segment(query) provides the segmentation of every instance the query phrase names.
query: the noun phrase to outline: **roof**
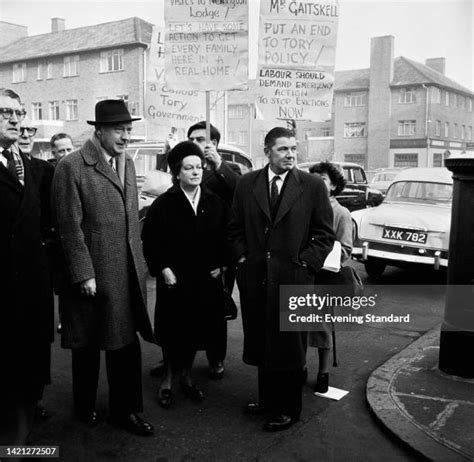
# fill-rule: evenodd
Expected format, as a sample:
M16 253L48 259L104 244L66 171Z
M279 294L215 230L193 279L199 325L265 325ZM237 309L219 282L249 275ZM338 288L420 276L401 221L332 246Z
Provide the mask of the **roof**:
M392 182L407 181L418 181L440 183L451 184L453 183L452 174L447 168L441 167L437 167L433 168L412 168L406 169L400 172Z
M404 57L397 57L394 61L394 75L390 86L399 86L428 84L450 89L473 96L473 92L467 88L459 84L447 77L443 74L425 65ZM363 89L369 89L369 83L370 69L358 69L360 70L338 71L335 75L335 91L343 91Z
M134 44L148 45L151 41L152 24L137 17L73 29L67 29L63 31L32 36L22 38L0 49L0 63L17 62L32 59L44 58L57 55L73 54L89 50L103 49Z

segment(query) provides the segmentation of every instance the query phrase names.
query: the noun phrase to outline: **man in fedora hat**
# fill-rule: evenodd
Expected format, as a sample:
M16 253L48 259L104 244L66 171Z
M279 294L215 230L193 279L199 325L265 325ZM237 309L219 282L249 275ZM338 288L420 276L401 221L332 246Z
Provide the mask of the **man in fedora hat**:
M82 147L62 159L57 165L53 182L53 198L56 222L65 259L69 280L61 291L62 347L72 349L73 394L76 418L90 425L96 424L98 419L95 408L101 350L105 350L109 395L110 421L132 433L145 436L153 434L153 426L138 416L142 410L141 353L137 330L146 341L154 342L146 307L145 263L142 252L138 221L138 199L134 163L124 152L131 136L133 118L122 100L102 100L95 105L95 121L86 121L95 127L94 134Z

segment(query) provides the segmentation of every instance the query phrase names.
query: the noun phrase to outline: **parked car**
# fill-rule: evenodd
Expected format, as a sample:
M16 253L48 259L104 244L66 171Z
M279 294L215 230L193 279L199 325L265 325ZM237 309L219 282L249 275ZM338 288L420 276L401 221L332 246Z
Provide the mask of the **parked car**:
M344 173L347 183L345 189L336 198L340 204L352 211L362 209L368 207L374 207L380 204L383 199L383 195L377 190L370 188L365 173L364 168L358 164L346 162L333 162L341 167ZM309 168L317 162L307 162L298 164L298 168L309 172Z
M128 144L127 151L134 161L137 175L137 183L139 191L139 214L140 220L144 219L149 208L156 198L172 186L172 177L167 171L168 167L167 162L166 151L164 142L141 142ZM238 166L242 174L251 170L253 165L250 156L238 148L221 143L218 147L218 151L222 158L227 161Z
M385 195L388 188L392 183L397 174L401 172L404 168L384 168L378 170L375 174L370 184L370 188L378 190L384 195Z
M368 275L374 277L382 275L386 266L429 265L436 269L447 267L453 186L452 175L446 168L413 168L402 171L398 174L389 188L382 204L376 208L354 211L352 215L355 236L352 257L363 262Z

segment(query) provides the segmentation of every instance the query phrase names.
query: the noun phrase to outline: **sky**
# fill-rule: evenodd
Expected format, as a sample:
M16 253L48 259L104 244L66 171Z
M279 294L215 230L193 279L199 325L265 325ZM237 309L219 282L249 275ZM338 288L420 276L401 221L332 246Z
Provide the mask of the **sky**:
M378 36L391 35L395 36L395 56L402 56L424 63L427 58L446 57L446 75L467 88L474 90L474 17L473 0L403 0L399 1L379 0L374 1L340 0L340 12L336 58L336 70L369 68L370 46L370 38ZM64 18L68 29L137 16L158 25L163 19L163 0L68 0L56 1L34 0L0 0L0 20L27 26L29 35L41 34L50 32L50 19L54 17ZM257 44L258 14L259 0L250 0L249 43ZM250 76L255 77L257 49L255 45L250 47Z

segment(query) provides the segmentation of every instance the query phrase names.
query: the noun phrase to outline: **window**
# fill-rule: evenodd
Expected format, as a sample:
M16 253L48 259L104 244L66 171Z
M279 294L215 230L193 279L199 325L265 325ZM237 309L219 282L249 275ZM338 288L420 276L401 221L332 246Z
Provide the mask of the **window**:
M46 79L52 79L53 77L53 63L50 61L48 61L46 67Z
M432 102L435 103L440 104L441 102L441 91L440 89L436 87L432 87Z
M50 101L49 104L49 119L52 120L58 120L60 119L59 108L59 101Z
M321 136L326 137L330 136L330 131L329 127L323 127L321 130Z
M411 136L415 135L416 131L416 121L414 120L403 120L398 122L398 136Z
M445 105L448 106L449 106L450 100L450 96L448 91L446 91L445 94Z
M458 106L457 99L457 94L454 93L453 96L453 106L456 107Z
M472 126L469 126L467 130L467 140L473 141L472 140Z
M66 100L66 120L78 120L78 105L77 100L73 99L75 100Z
M443 157L442 153L434 153L433 156L433 167L442 167L443 165Z
M232 144L235 144L236 142L236 136L235 132L231 131L229 132L228 133L228 142ZM263 145L263 142L262 143Z
M78 75L79 65L79 55L73 55L71 56L65 56L63 60L63 77L67 77L76 76Z
M12 83L26 82L26 63L20 63L18 64L13 64L13 70Z
M404 88L400 89L399 99L399 103L405 103L403 104L412 103L416 103L416 89L414 88Z
M344 136L345 138L352 137L366 137L365 128L366 123L362 123L358 122L359 123L345 123L344 126Z
M449 122L445 122L444 127L444 137L449 137Z
M123 49L117 49L108 51L101 52L100 57L100 73L110 72L114 72L123 71L124 68L123 63Z
M241 145L246 145L248 137L247 136L247 132L245 131L240 131L239 134L238 144Z
M464 97L463 96L459 96L459 105L461 109L465 109L466 105L466 101Z
M435 125L435 136L441 136L441 122L440 120L436 120Z
M453 128L452 137L455 138L458 136L458 124L456 123L454 123Z
M37 75L36 79L38 80L42 80L43 79L43 75L45 70L44 68L44 64L43 63L39 61L37 64Z
M418 154L414 153L411 153L407 154L394 154L394 167L418 167Z
M228 111L228 115L229 119L241 119L245 117L246 115L246 111L247 107L244 105L232 105L234 106L229 106Z
M35 120L41 120L43 119L42 108L42 103L38 102L36 103L32 103L32 119Z
M346 107L361 106L366 106L366 97L367 93L365 92L351 92L353 93L349 93L344 96L344 106Z
M465 125L462 125L461 128L461 139L465 140L463 139L465 139L465 134L466 132L465 127L466 129Z
M471 112L472 112L472 108L473 104L472 105L472 100L470 97L468 100L468 111Z
M433 167L443 167L444 165L444 160L448 158L450 154L449 155L449 151L445 151L444 153L434 153L433 156Z

